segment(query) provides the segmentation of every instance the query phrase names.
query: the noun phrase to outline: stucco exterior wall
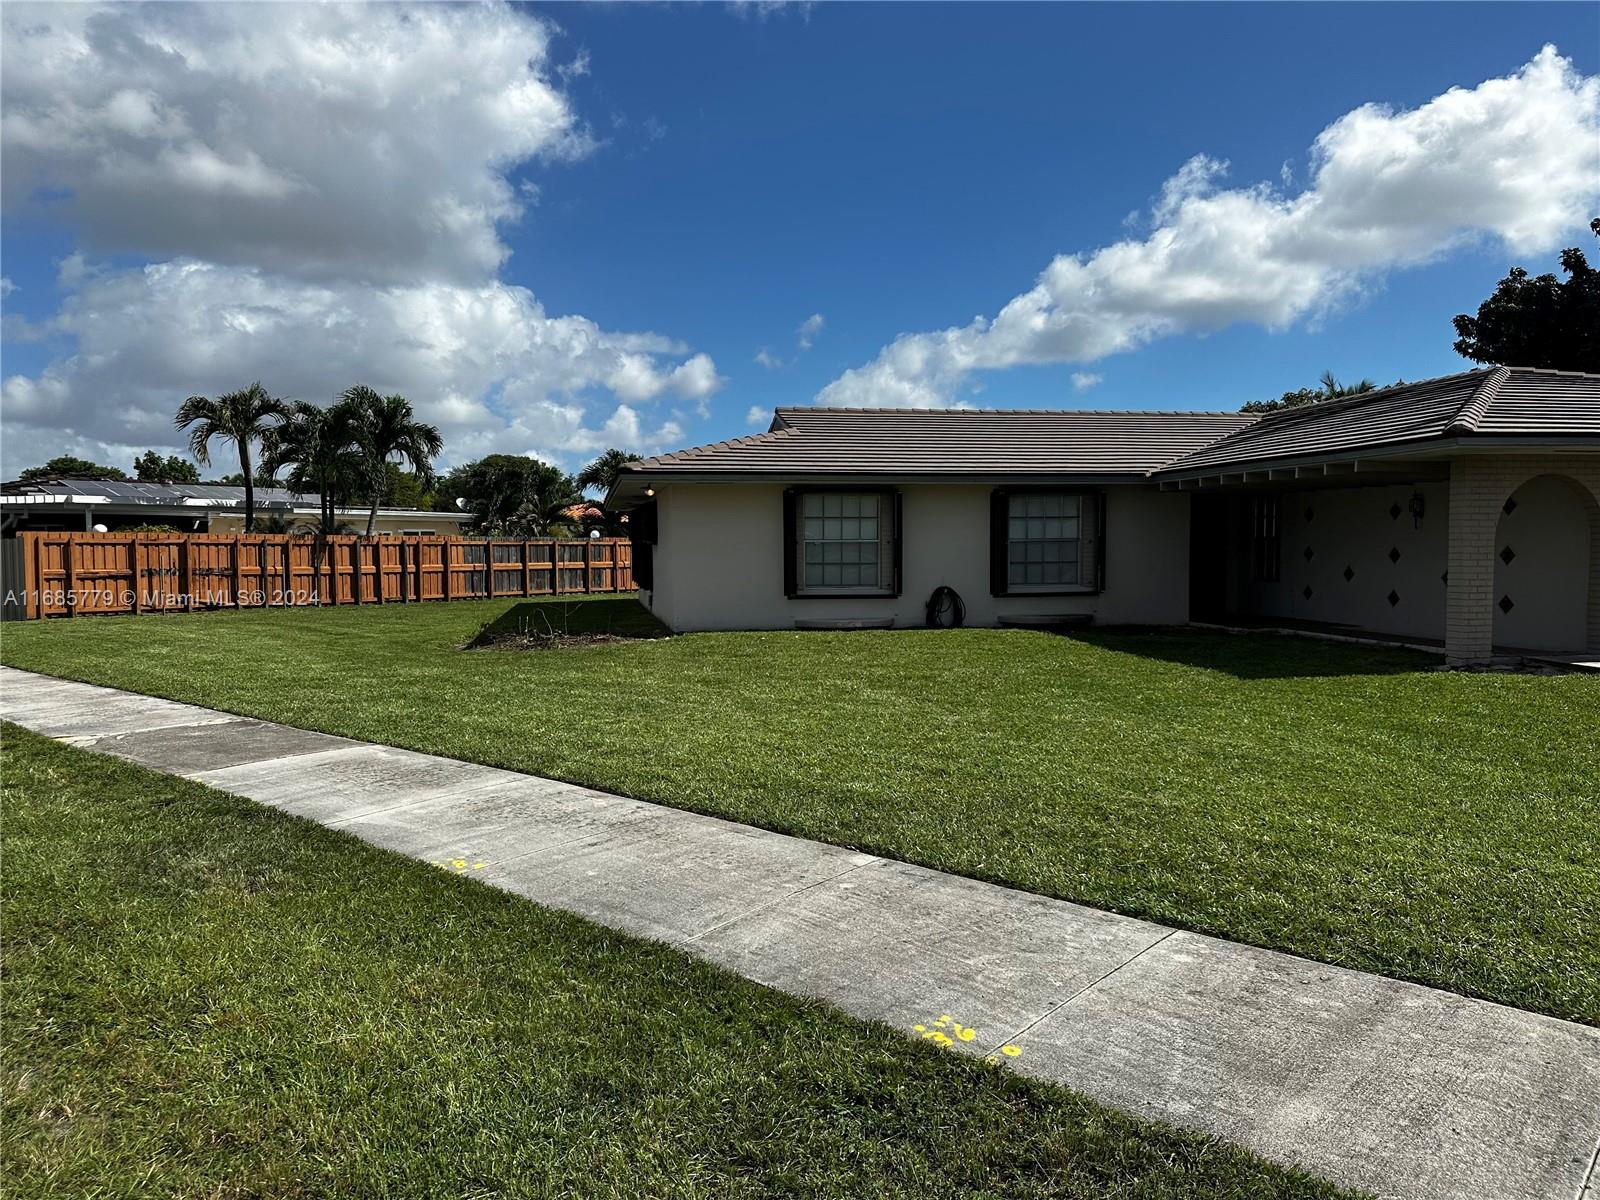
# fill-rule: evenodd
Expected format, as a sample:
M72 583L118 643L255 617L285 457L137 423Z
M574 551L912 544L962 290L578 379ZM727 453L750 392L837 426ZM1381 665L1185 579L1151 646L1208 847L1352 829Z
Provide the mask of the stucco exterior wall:
M1275 583L1246 584L1241 610L1267 616L1340 624L1403 638L1443 639L1447 585L1449 487L1444 483L1407 484L1397 486L1357 487L1285 493L1281 499L1280 579ZM1412 494L1421 493L1425 511L1419 523L1409 510Z
M659 489L654 588L641 596L661 620L678 631L792 628L798 620L893 619L896 627L923 625L925 601L937 586L952 586L965 601L967 625L995 625L1000 615L1090 613L1098 624L1166 624L1187 621L1188 495L1132 486L1106 487L1106 589L1097 595L992 597L989 580L989 487L977 485L907 485L902 488L902 589L899 598L791 598L784 596L783 484L675 484Z

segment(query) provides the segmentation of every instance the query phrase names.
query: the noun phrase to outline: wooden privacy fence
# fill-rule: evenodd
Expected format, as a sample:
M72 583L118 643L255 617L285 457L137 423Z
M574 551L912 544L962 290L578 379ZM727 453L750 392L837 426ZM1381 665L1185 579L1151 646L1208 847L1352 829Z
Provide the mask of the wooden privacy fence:
M434 536L328 536L320 564L316 537L261 534L106 533L49 532L20 534L21 579L13 566L4 582L7 611L26 618L156 612L189 612L220 608L413 602L633 591L632 554L628 539L486 539Z

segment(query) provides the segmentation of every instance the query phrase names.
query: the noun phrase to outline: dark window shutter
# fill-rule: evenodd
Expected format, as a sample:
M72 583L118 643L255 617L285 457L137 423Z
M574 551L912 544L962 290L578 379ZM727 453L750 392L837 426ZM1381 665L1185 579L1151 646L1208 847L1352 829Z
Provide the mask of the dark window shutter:
M902 493L898 490L892 493L893 512L892 579L892 594L897 597L902 593L903 543L903 514Z
M990 586L992 596L1002 596L1008 594L1008 570L1007 551L1008 529L1008 494L1000 489L991 492L990 519Z
M797 565L797 491L790 487L783 492L783 553L784 557L783 578L785 596L792 598L798 594Z
M1106 534L1108 499L1106 492L1102 491L1095 494L1097 535L1096 540L1096 569L1097 573L1096 586L1098 591L1104 591L1106 586Z

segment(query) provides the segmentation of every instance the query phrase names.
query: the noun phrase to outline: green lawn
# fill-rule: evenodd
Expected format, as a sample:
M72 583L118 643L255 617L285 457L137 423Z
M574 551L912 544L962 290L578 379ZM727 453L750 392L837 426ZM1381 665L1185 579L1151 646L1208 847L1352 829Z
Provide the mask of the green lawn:
M524 652L458 649L517 602L63 621L7 626L5 662L363 738L559 777L1363 969L1416 980L1578 1020L1600 1022L1600 678L1437 673L1426 656L1293 639L1095 632L1078 637L996 630L722 634ZM595 601L594 621L623 620L626 601Z
M664 947L636 941L237 798L5 727L3 777L5 987L0 995L0 1168L7 1196L120 1196L1049 1197L1333 1197L1333 1189L1213 1141L1118 1115L1072 1095L758 987Z

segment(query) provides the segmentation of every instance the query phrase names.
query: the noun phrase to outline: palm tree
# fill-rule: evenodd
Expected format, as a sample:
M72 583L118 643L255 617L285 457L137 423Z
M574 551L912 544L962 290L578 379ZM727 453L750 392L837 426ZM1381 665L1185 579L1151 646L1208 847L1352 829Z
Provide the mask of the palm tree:
M582 469L575 478L576 485L584 491L597 490L602 493L602 501L597 505L600 515L600 522L607 536L618 536L626 532L624 515L606 508L604 499L615 485L620 474L629 463L642 461L639 455L613 448L606 451Z
M613 448L606 451L596 459L580 470L576 477L577 486L584 491L597 490L605 495L614 486L621 471L628 463L641 461L640 456Z
M1329 399L1361 394L1375 390L1377 386L1369 379L1364 378L1352 385L1342 385L1331 370L1324 370L1319 381L1322 386L1322 398Z
M432 460L442 452L442 437L436 426L416 420L411 403L399 395L381 396L366 385L356 385L342 394L341 403L349 407L356 444L362 457L370 499L366 536L372 536L387 477L386 464L396 455L413 468L425 490L432 484Z
M244 528L247 533L254 530L254 475L251 462L250 443L261 439L287 416L287 404L282 400L271 396L258 381L247 388L220 396L215 400L202 396L191 396L181 404L175 416L175 426L180 430L189 429L189 451L201 465L209 465L210 442L215 438L233 443L237 449L244 488Z
M581 502L583 498L573 479L556 467L536 460L529 460L520 482L520 502L506 523L506 531L514 536L551 537L556 527L569 520L565 510Z
M340 531L335 517L339 499L359 484L362 474L354 430L353 407L340 402L326 409L304 402L296 402L287 411L286 419L267 433L263 443L263 463L274 471L288 467L286 486L301 495L315 491L319 496L319 516L314 530L317 540L313 569L314 578L320 580L327 545L326 536Z

